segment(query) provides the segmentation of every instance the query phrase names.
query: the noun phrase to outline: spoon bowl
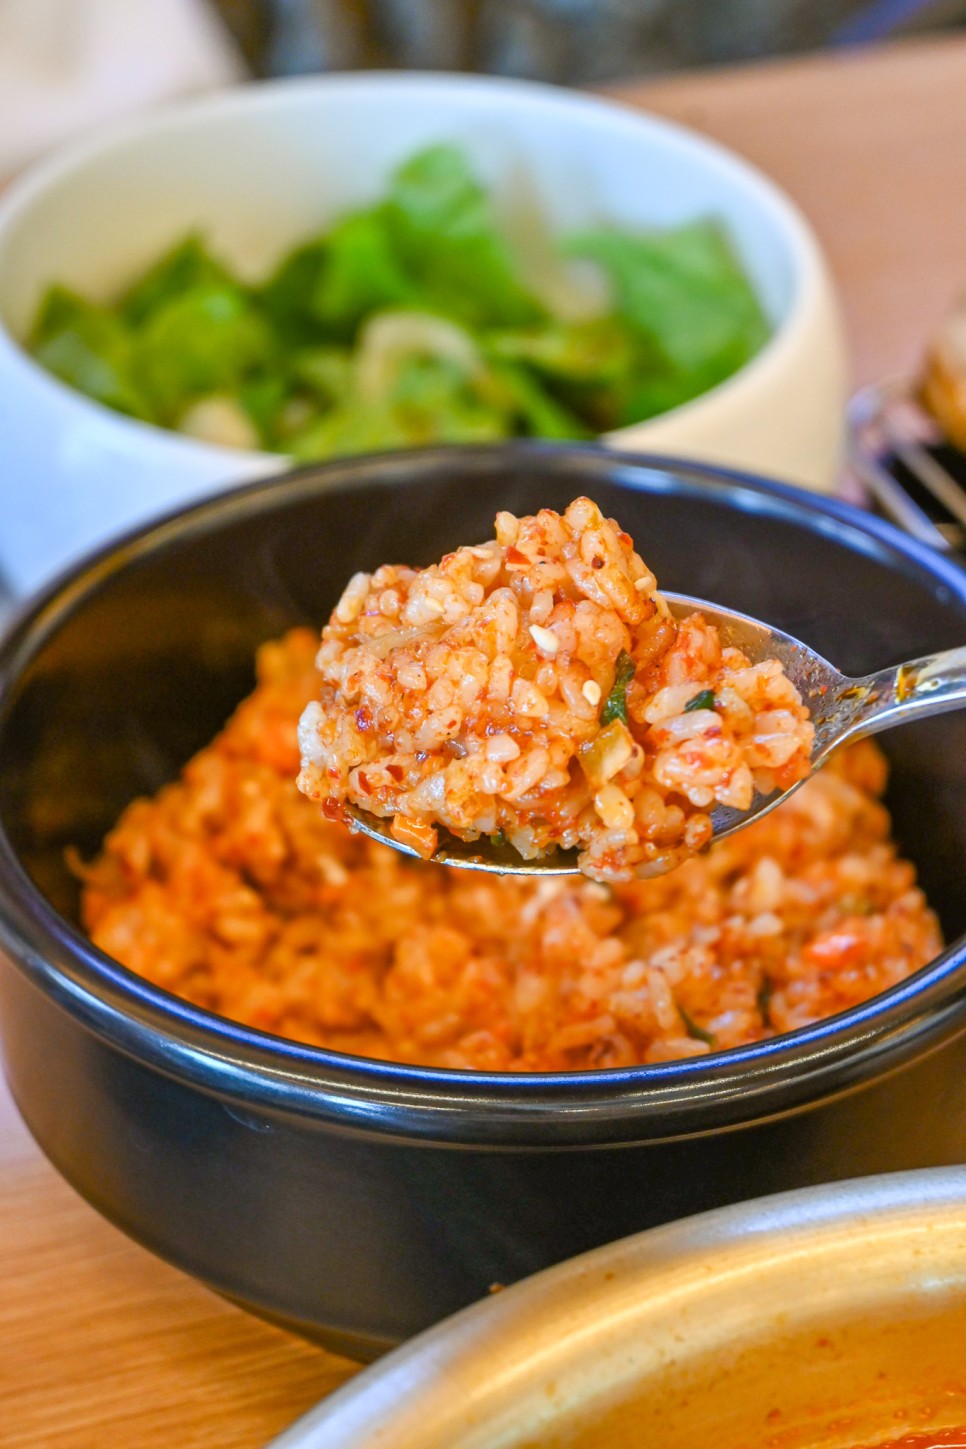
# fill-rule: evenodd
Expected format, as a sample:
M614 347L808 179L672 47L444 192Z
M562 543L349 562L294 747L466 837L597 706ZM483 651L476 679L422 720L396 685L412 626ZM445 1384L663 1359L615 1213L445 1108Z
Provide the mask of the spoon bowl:
M699 610L716 627L723 646L739 648L754 664L776 658L800 694L815 727L811 771L817 769L836 748L858 738L885 730L915 715L921 717L959 707L966 702L966 647L948 650L857 678L846 676L796 637L750 616L687 595L661 591L674 617L680 620ZM495 845L488 836L467 843L440 828L440 841L431 859L436 863L499 874L542 876L579 874L578 850L559 851L526 860L509 844ZM710 811L714 842L723 839L779 806L805 781L766 795L756 792L747 811L720 805ZM347 803L352 829L419 859L418 852L390 834L390 821Z

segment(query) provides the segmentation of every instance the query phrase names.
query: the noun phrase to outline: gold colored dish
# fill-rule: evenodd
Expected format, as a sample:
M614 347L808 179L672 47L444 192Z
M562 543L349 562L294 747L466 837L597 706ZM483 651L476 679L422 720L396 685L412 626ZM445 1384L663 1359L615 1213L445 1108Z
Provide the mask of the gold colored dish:
M639 1234L552 1268L449 1319L361 1375L275 1441L273 1449L634 1449L840 1449L893 1444L909 1435L961 1426L966 1420L966 1169L952 1168L879 1177L765 1198Z

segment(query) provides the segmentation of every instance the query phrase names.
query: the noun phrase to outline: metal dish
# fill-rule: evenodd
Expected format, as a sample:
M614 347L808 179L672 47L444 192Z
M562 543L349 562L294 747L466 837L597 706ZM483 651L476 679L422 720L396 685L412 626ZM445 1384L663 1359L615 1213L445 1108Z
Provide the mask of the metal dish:
M911 1432L966 1425L966 1171L959 1169L894 1175L768 1198L637 1235L560 1265L461 1313L358 1376L275 1441L272 1449L600 1449L646 1444L648 1449L765 1449L840 1449L892 1440Z

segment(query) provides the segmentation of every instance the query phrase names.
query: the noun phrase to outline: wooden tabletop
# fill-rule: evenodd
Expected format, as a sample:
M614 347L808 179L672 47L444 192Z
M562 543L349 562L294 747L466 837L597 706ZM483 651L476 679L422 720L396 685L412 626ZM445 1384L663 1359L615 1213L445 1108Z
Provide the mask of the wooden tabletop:
M0 1087L0 1442L9 1449L96 1449L115 1444L127 1449L255 1449L353 1372L353 1366L251 1319L131 1243L80 1200L39 1155ZM844 299L857 382L913 367L924 338L966 281L966 40L958 38L672 79L615 91L622 100L660 112L717 138L759 164L789 191L810 218L829 256Z

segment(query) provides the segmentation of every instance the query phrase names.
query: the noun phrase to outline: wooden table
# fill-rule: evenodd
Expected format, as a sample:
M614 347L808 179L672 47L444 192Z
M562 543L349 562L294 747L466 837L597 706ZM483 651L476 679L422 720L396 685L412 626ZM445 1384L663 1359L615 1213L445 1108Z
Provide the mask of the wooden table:
M125 1239L76 1196L41 1158L0 1087L0 1443L12 1449L100 1449L112 1443L133 1449L248 1449L263 1442L353 1372L353 1366L250 1319ZM770 172L799 201L824 243L844 298L858 381L913 366L925 335L966 280L966 40L948 39L885 50L675 78L658 84L618 88L619 98L678 119L731 145Z

